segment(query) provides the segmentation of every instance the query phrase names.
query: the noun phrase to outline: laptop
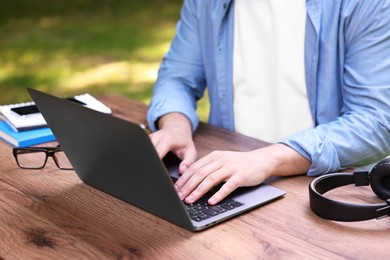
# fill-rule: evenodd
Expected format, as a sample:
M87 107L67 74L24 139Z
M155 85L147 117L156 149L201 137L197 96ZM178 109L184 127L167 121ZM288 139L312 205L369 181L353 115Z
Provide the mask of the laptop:
M214 225L246 211L272 201L283 196L286 192L268 184L262 184L258 186L238 189L222 202L216 206L207 205L207 199L201 199L193 205L189 205L180 200L174 187L174 179L179 177L178 170L179 161L171 158L160 159L146 131L138 124L120 119L112 115L99 112L85 107L65 99L60 98L29 88L29 93L66 154L79 178L86 184L175 224L191 231L198 231Z

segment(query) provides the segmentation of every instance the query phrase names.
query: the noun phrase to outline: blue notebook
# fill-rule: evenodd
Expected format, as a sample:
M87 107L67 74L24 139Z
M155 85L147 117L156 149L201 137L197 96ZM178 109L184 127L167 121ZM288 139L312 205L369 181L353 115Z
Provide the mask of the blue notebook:
M52 141L54 141L55 137L51 130L48 127L23 131L17 132L14 130L4 121L0 121L0 138L6 141L16 147L22 147L34 145Z

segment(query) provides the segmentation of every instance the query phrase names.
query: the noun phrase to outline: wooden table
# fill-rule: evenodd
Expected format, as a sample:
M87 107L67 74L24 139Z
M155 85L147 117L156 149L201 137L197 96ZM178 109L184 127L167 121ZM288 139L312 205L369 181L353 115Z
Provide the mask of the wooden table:
M101 192L82 183L73 171L62 171L57 169L51 160L43 170L34 171L20 169L14 161L11 146L0 140L0 259L163 259L347 259L388 259L390 255L390 218L360 222L348 223L325 220L317 217L309 208L308 186L312 178L305 176L274 179L271 184L286 191L285 197L233 219L201 232L193 233ZM202 123L194 138L201 157L214 149L247 150L263 146L267 144L258 140L207 125ZM113 114L124 119L146 124L145 118L146 106L142 104L114 94L108 94L98 98L113 109ZM349 187L332 192L332 197L353 202L383 202L376 198L368 187Z

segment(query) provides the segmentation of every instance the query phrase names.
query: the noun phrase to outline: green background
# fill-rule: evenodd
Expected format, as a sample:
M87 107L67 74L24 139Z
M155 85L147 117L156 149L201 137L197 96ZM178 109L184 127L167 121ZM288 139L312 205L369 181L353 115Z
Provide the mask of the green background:
M157 76L157 70L163 56L168 49L171 40L174 35L182 3L181 0L54 0L47 1L38 0L6 0L1 3L0 13L0 104L7 104L30 101L26 88L31 87L64 97L85 93L89 93L95 96L109 92L115 92L143 102L148 103L151 97L152 87ZM203 121L207 120L208 106L206 99L200 102L198 111Z

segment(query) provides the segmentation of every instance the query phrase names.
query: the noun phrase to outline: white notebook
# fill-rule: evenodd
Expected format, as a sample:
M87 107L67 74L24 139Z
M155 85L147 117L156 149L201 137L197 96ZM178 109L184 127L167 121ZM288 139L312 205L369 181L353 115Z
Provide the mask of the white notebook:
M16 131L21 131L33 129L38 128L47 127L47 123L35 106L34 102L25 102L16 104L4 105L0 106L0 114L11 127ZM84 106L103 113L111 114L112 112L110 108L109 108L90 94L86 93L86 94L77 95L68 99Z

